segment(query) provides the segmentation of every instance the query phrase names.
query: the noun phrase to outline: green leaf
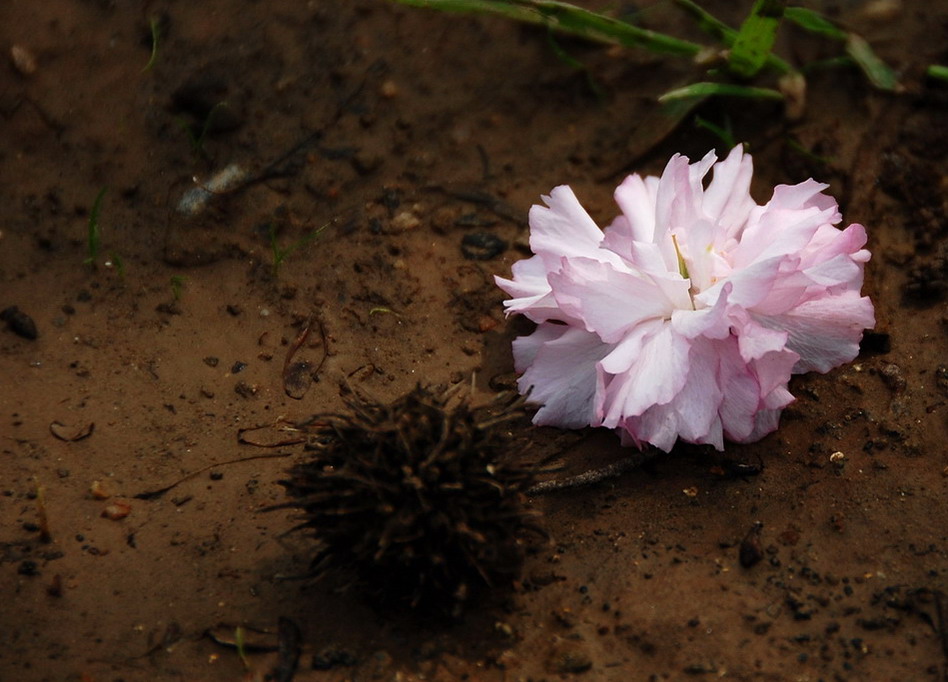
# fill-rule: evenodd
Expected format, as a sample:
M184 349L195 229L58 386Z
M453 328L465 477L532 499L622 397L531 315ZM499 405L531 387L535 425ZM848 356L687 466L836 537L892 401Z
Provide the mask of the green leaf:
M733 47L739 35L738 31L730 27L716 18L698 5L692 0L675 0L676 4L696 20L700 28L727 47ZM771 52L765 56L765 64L779 73L785 74L794 72L793 68L786 62Z
M667 92L658 98L660 103L697 97L718 96L743 97L755 99L780 100L784 98L783 94L776 90L765 88L724 83L706 82L699 82Z
M737 75L746 78L750 78L756 75L764 65L772 49L784 10L785 0L756 0L751 12L742 24L741 28L731 48L729 59L729 67Z
M785 9L784 16L787 20L792 22L804 29L813 33L836 40L845 41L847 37L847 33L837 27L827 19L815 11L800 7L790 7Z
M450 12L491 14L522 22L540 25L600 43L642 48L658 53L694 56L703 49L701 45L650 30L640 28L631 24L557 0L394 0L402 4Z
M846 43L846 53L853 58L865 74L874 87L886 91L896 91L901 89L897 76L893 70L887 65L874 53L866 40L855 34L849 34Z

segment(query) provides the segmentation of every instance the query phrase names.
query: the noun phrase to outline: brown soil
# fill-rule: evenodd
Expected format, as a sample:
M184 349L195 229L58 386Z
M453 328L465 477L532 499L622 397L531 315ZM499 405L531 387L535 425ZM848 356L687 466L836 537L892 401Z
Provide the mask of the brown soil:
M674 150L699 157L717 141L688 122L669 134L654 116L653 96L700 73L684 62L564 40L559 43L588 67L588 77L556 58L543 32L489 19L448 16L376 2L111 2L107 0L6 0L0 7L0 188L0 309L15 305L36 322L37 340L0 329L0 680L263 680L279 654L249 649L249 673L227 641L242 624L254 643L274 644L281 617L303 633L298 680L538 680L542 679L943 680L946 674L948 563L948 345L946 339L948 144L945 89L921 79L925 64L947 61L948 9L942 4L909 0L892 17L875 18L861 2L844 2L839 15L899 68L910 91L897 97L871 91L858 73L843 69L813 72L805 118L789 123L775 106L721 101L702 108L702 117L731 125L755 156L758 200L777 182L829 181L848 221L867 224L874 256L866 279L879 322L857 362L828 374L798 377L780 431L755 445L730 447L725 458L687 447L603 484L532 499L554 541L528 558L517 590L497 593L453 626L378 611L357 595L276 577L306 572L311 545L304 537L283 537L292 515L260 509L283 500L281 473L305 454L300 444L265 448L238 442L243 429L340 409L342 381L388 400L416 384L473 383L479 401L511 381L510 340L528 327L502 318L502 294L491 281L525 253L527 208L555 185L570 183L602 224L612 218L611 190L628 170L657 173ZM569 475L630 456L608 432L564 433L522 425L530 458L562 452ZM217 195L191 217L176 210L182 195L234 163L257 182ZM309 320L313 326L297 357L322 366L299 400L283 391L283 360ZM837 48L790 31L780 51L800 62L830 56ZM85 265L89 211L103 186L99 266ZM504 239L508 248L486 261L466 257L461 240L480 233ZM759 520L761 561L748 569L739 564L740 545ZM269 234L287 248L328 222L326 229L274 266ZM645 12L649 25L684 30L671 7ZM721 476L731 462L759 463L764 471L750 477ZM162 40L149 70L151 17L161 20ZM729 21L739 21L742 3L714 2ZM134 497L200 472L153 500ZM819 159L799 154L791 141L817 152ZM51 539L41 538L44 506Z

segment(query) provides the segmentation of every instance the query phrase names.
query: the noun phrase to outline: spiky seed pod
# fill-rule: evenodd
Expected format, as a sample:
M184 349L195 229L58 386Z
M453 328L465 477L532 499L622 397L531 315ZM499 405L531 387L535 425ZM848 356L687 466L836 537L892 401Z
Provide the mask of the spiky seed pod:
M308 529L318 542L312 573L317 576L330 572L344 576L382 605L404 605L457 618L467 600L482 587L511 584L519 574L524 556L524 531L543 532L531 522L537 514L524 507L524 492L533 482L532 470L509 461L511 437L505 423L522 415L523 400L504 394L486 406L472 407L457 397L458 390L439 391L419 386L389 405L352 395L347 401L351 414L319 416L309 421L312 458L288 470L289 478L280 482L293 500L279 506L301 509L301 523L293 529Z

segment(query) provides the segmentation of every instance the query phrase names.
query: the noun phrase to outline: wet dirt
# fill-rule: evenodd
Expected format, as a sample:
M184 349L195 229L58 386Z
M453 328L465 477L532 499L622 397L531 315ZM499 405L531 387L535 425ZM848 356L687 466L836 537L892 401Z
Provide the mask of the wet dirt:
M452 626L376 610L357 595L282 577L305 573L313 549L305 537L289 536L292 514L261 510L285 499L277 481L304 450L276 430L245 432L342 408L342 382L390 400L418 383L466 383L484 401L512 380L511 340L529 325L506 319L492 277L526 254L526 210L555 185L569 183L601 225L613 218L612 189L629 170L657 173L673 151L699 157L719 141L687 120L671 133L656 116L654 96L701 73L689 63L565 40L560 45L587 67L581 72L558 58L544 32L491 19L448 16L377 2L157 2L128 5L101 0L7 0L0 8L0 310L0 334L0 679L111 681L268 679L533 680L549 679L948 680L948 454L948 284L948 141L944 126L948 91L921 78L925 65L947 60L948 7L907 0L882 20L859 1L823 7L866 37L901 73L908 90L899 96L874 93L855 70L822 70L810 75L805 117L789 122L774 104L712 102L699 112L747 142L756 164L754 195L763 202L774 184L814 178L831 183L846 220L867 225L873 257L866 277L879 322L856 362L827 374L796 377L780 431L753 445L729 447L725 456L686 446L598 485L534 497L553 542L529 555L518 587L495 593ZM568 433L520 425L531 458L558 455L570 475L630 457L609 432ZM780 49L800 62L831 55L826 44L790 31ZM650 26L689 33L674 9L659 5L640 16ZM92 217L101 234L94 268L86 263ZM713 2L707 6L735 24L743 8ZM246 636L246 665L234 645L238 625ZM152 22L161 30L151 67Z

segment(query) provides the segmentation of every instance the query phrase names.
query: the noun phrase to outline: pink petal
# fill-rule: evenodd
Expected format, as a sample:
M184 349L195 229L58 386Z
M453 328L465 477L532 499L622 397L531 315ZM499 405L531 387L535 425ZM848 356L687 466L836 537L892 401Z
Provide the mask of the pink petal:
M732 236L746 221L750 210L756 205L750 195L750 186L753 169L752 158L748 155L744 156L742 145L737 145L731 151L726 159L714 166L712 180L705 191L702 205L705 216L722 227L726 236Z
M713 305L726 285L732 286L732 290L728 300L730 304L746 308L751 308L757 305L766 298L780 275L781 267L786 262L786 258L780 257L775 257L753 263L745 268L735 271L726 280L722 280L695 296L695 300L704 305Z
M756 262L775 257L798 254L805 248L819 228L827 223L828 212L813 207L799 210L782 210L766 209L755 222L751 223L744 231L739 244L729 253L734 270L747 267Z
M747 362L761 358L768 353L784 351L789 335L787 331L779 329L773 329L760 325L748 315L738 329L738 346L741 357ZM790 365L794 364L796 357Z
M724 431L729 439L739 441L748 437L755 427L755 417L760 401L760 387L752 371L740 356L736 343L722 344L718 347L720 360L718 382L724 396L719 411Z
M553 189L549 196L543 197L549 208L537 205L532 206L529 214L530 232L530 245L533 252L541 257L550 271L558 269L561 258L581 256L598 259L604 259L610 262L618 262L617 256L608 251L598 248L603 238L603 233L581 205L570 187L563 185Z
M730 332L730 320L728 314L729 297L733 288L730 283L725 283L717 299L711 307L695 310L676 310L672 313L671 324L675 332L687 338L692 339L699 336L718 339L727 337Z
M844 230L840 230L828 224L819 228L801 255L801 263L804 268L808 268L819 262L828 260L843 254L847 255L856 262L863 263L869 261L869 252L861 248L867 243L867 236L865 228L859 224L852 224Z
M534 321L539 322L556 316L559 311L547 280L547 269L539 255L526 259L513 263L512 269L513 279L506 279L495 275L495 283L513 298L504 301L506 315L518 313L524 314Z
M860 297L859 291L846 291L837 295L828 296L805 302L782 315L768 316L752 314L755 320L764 326L779 330L785 330L789 333L787 347L801 356L794 368L794 373L813 371L824 373L837 366L851 361L857 356L863 330L872 328L875 323L873 307L868 297Z
M723 395L717 379L718 359L714 341L700 340L690 350L687 378L682 388L668 404L652 406L642 416L627 423L626 428L634 424L635 432L638 437L668 452L678 437L687 442L713 445L719 450L723 449L723 434L718 412Z
M616 233L630 241L652 242L655 226L655 198L646 183L639 175L635 174L627 177L615 190L614 198L627 222L617 227ZM657 192L657 186L653 186L653 190Z
M513 342L516 368L526 368L518 383L521 394L530 391L529 402L542 405L532 420L535 424L556 426L563 428L579 428L590 425L598 425L596 393L598 384L597 363L609 351L610 346L603 344L597 336L580 328L544 323L529 337L522 337Z
M813 207L821 211L830 211L831 218L826 221L835 225L841 218L836 201L832 198L821 193L830 185L809 179L803 182L793 185L779 185L775 187L772 197L765 208L780 210L800 210Z
M617 375L627 372L639 358L645 340L659 332L665 324L664 320L656 319L643 322L628 332L620 342L614 345L609 354L604 357L600 363L600 368L605 372L611 375Z
M583 322L588 331L597 333L605 343L617 343L629 329L642 321L671 314L674 305L652 281L627 272L620 272L608 264L585 258L564 259L561 271L548 277L558 305L568 315ZM687 283L682 280L681 285L687 290Z
M606 387L603 405L603 425L613 429L625 417L640 415L652 405L668 403L681 389L687 378L689 345L687 340L673 332L666 324L661 330L643 343L641 352L633 365L627 372L613 377Z

